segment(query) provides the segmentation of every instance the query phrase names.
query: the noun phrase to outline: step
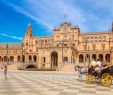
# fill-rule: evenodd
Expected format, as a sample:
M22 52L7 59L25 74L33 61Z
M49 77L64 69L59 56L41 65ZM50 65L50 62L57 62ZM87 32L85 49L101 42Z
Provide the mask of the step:
M15 63L13 64L8 65L8 70L17 70L17 64Z
M74 69L75 65L73 64L65 64L61 69L60 71L75 71L75 67Z

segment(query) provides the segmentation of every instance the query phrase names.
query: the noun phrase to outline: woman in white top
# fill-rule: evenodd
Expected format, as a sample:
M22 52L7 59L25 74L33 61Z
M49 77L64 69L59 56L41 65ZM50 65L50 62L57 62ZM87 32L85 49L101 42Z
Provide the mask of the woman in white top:
M92 58L91 66L94 67L96 66L96 61L93 59Z
M102 66L100 61L98 60L100 59L97 59L96 66L94 70L96 71L94 72L100 73L101 69L101 65Z

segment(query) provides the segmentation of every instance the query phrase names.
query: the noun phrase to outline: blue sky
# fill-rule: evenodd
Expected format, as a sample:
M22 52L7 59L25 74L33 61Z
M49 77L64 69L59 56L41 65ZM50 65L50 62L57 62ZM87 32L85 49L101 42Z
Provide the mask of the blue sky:
M113 20L113 0L0 0L0 42L21 42L23 36L24 36L28 22L29 22L30 20L33 31L33 35L42 36L48 35L52 34L52 30L54 27L58 27L64 20L64 16L66 13L67 17L67 21L72 23L72 25L78 25L80 29L81 32L96 32L107 31L111 28L111 24Z

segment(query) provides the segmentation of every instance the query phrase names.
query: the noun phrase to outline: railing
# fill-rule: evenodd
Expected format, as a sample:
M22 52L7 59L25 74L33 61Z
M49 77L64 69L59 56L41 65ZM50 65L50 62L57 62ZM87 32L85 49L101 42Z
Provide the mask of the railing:
M20 69L24 69L28 66L31 65L35 65L37 68L38 66L37 62L32 61L28 61L26 62L21 62L17 64L17 68Z

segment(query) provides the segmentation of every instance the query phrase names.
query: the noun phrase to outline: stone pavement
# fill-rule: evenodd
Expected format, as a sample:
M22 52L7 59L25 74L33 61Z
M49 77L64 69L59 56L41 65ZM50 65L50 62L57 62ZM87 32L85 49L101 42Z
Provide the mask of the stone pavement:
M112 87L104 87L100 85L96 84L86 84L85 81L78 81L77 78L77 73L71 73L65 72L67 73L61 72L43 72L31 71L33 72L27 71L9 71L8 75L8 79L6 80L4 80L4 77L1 71L0 72L0 95L113 95L113 85L110 86Z

